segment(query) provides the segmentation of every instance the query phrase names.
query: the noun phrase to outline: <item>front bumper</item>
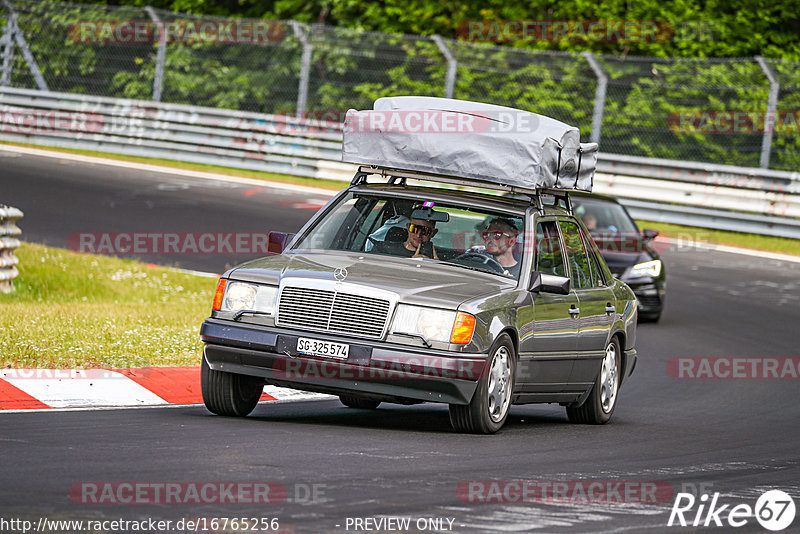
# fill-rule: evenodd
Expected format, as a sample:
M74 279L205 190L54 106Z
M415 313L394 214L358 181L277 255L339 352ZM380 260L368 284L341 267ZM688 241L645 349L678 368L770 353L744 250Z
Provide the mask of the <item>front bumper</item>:
M658 314L663 310L663 305L665 292L665 288L663 283L649 281L647 282L633 282L626 281L638 300L639 315Z
M451 404L467 404L472 398L487 361L487 354L468 354L386 343L382 341L360 340L323 333L310 333L209 318L202 324L201 333L206 361L212 370L260 377L270 384L294 389L338 395L345 394L400 403L423 402L441 402ZM297 337L348 344L350 348L348 358L344 360L302 355L297 352Z

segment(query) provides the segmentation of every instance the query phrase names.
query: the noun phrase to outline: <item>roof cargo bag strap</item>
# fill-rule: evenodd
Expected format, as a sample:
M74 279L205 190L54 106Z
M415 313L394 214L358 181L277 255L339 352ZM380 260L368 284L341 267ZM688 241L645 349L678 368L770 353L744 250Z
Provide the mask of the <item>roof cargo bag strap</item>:
M593 186L593 179L596 168L599 147L597 143L580 143L580 157L577 178L574 188L583 191L591 191Z

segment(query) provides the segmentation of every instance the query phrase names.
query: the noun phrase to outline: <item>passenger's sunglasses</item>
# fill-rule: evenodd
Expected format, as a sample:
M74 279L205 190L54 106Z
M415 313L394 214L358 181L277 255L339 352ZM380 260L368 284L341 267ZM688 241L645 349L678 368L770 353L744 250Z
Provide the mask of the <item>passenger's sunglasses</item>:
M407 225L408 231L414 234L418 234L422 236L427 236L431 234L432 228L430 227L408 223Z
M515 237L507 233L498 231L484 231L479 235L485 240L492 239L499 240L503 237Z

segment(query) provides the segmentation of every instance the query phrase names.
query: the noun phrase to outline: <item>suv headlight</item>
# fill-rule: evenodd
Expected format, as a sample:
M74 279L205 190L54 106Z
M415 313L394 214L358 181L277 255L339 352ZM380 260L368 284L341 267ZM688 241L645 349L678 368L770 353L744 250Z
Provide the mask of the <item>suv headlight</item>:
M630 277L639 277L647 275L655 278L660 275L662 268L662 261L657 259L637 264L633 266L630 272Z
M475 317L467 313L401 304L399 304L391 329L392 333L420 336L428 342L434 341L466 344L471 340L475 325Z
M274 286L261 285L232 281L228 281L224 298L222 302L221 311L229 311L250 310L262 312L269 315L274 315L276 299L277 299L278 288Z

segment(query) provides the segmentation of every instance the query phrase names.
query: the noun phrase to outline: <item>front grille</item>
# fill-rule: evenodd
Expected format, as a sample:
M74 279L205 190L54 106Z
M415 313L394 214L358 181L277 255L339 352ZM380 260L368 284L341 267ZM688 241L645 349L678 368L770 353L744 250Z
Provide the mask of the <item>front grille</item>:
M390 302L387 300L327 290L296 287L285 287L282 292L278 306L277 322L278 326L304 328L321 331L377 338L383 335L390 309Z

